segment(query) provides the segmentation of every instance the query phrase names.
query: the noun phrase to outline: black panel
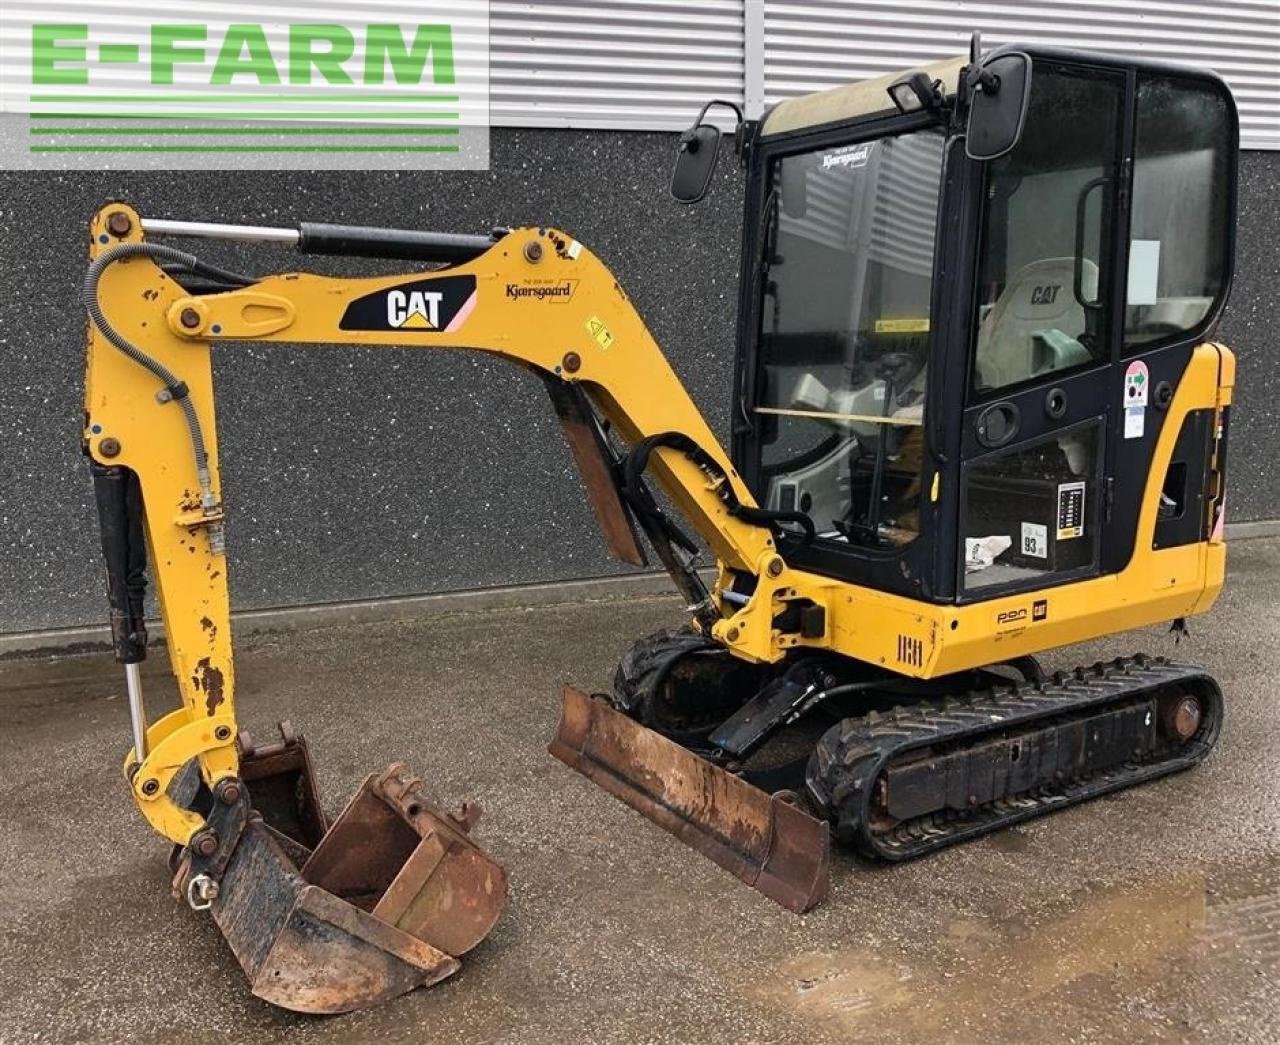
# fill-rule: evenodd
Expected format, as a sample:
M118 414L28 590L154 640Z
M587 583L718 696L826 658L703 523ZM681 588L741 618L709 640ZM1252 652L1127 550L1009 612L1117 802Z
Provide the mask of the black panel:
M1154 397L1145 412L1144 434L1139 438L1125 439L1121 430L1112 441L1112 461L1113 491L1103 549L1102 572L1107 573L1119 572L1128 565L1136 546L1138 525L1157 443L1168 415L1157 406ZM1152 390L1167 381L1175 395L1191 357L1194 346L1188 342L1153 352L1141 357L1148 367ZM1112 407L1119 426L1123 427L1123 370L1118 368L1112 394Z
M1205 504L1213 444L1215 409L1208 408L1189 412L1180 430L1165 478L1152 547L1159 549L1203 542L1208 536L1208 515Z

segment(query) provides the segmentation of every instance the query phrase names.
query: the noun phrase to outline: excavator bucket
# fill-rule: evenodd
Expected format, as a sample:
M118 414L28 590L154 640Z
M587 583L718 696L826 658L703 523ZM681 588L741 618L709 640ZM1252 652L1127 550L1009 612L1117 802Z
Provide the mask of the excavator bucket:
M306 742L282 726L283 742L257 749L242 735L241 777L246 786L242 827L218 873L216 889L199 880L207 862L184 849L175 884L197 908L207 907L249 979L254 994L278 1006L300 1012L332 1014L367 1008L417 987L436 983L460 969L459 957L480 942L494 926L506 900L506 872L468 836L481 811L467 804L457 816L437 809L422 795L422 784L397 763L367 778L332 825L327 825L319 807Z
M784 907L800 914L824 900L828 886L830 843L828 825L800 810L786 793L770 795L611 708L606 701L565 686L561 724L549 750L556 757Z

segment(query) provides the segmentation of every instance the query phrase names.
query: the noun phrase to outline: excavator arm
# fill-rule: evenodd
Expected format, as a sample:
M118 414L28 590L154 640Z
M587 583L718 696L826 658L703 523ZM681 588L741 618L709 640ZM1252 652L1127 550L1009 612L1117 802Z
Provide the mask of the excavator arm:
M648 469L727 572L767 578L782 571L771 527L800 518L760 510L617 280L584 245L551 228L513 230L482 246L482 238L446 237L444 247L399 245L387 229L373 242L308 226L310 242L332 250L335 236L353 253L410 252L445 261L473 252L478 255L442 270L348 279L290 271L218 292L188 292L204 280L242 282L169 247L145 243L146 221L124 204L105 207L93 222L86 300L90 313L85 438L101 500L130 497L145 503L145 524L167 643L184 706L143 729L137 672L129 672L136 741L126 760L137 803L157 832L184 846L203 827L202 817L168 797L173 777L194 757L209 788L237 773L235 693L211 355L214 344L249 341L478 350L510 360L536 371L547 385L610 545L617 556L639 564L642 553L630 523L635 517L690 601L703 630L749 659L776 660L784 651L771 643L768 628L747 628L741 614L731 627L689 566L680 531L666 519L636 473ZM137 663L145 643L135 553L133 569L111 569L117 652L126 663ZM118 530L138 523L118 508L103 513L107 557L133 547ZM633 448L624 459L604 433L606 424Z
M93 220L84 301L89 315L84 438L99 509L116 656L125 666L134 741L123 766L137 805L154 829L177 846L175 890L213 915L260 995L287 1008L330 1012L357 1008L448 975L494 924L505 898L505 873L467 836L478 810L449 815L432 806L398 765L370 778L332 826L320 810L305 743L283 724L281 743L260 747L239 728L231 638L225 525L211 364L213 345L253 341L481 351L535 371L546 387L612 552L627 563L643 564L642 532L686 598L700 638L748 663L777 662L800 637L775 626L785 602L807 596L775 550L779 526L813 530L807 516L759 508L616 279L585 246L553 228L527 228L481 237L315 225L285 230L147 220L125 204L111 204ZM563 719L551 752L788 907L807 910L826 892L827 827L782 798L762 793L601 702L567 686ZM220 269L159 239L169 235L273 241L302 251L412 260L426 265L398 275L350 278L290 272L257 278ZM148 558L182 705L152 722L145 711L139 666L147 650L144 595ZM645 479L649 473L717 559L720 572L711 592L692 565L698 547L664 511Z

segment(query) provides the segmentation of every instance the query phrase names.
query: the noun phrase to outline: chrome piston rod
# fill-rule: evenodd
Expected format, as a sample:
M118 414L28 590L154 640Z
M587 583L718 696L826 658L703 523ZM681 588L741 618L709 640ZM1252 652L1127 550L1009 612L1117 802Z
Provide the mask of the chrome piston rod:
M134 748L134 757L140 764L147 754L147 725L140 673L140 663L126 663L125 670L129 710Z
M294 248L300 243L300 229L146 218L140 220L143 231L152 236L173 236L234 241L252 243L272 243Z
M304 222L295 228L272 227L158 219L142 217L141 229L151 237L173 236L281 246L306 254L424 261L442 264L454 264L469 261L486 252L507 230L495 230L488 235L480 236L428 231Z

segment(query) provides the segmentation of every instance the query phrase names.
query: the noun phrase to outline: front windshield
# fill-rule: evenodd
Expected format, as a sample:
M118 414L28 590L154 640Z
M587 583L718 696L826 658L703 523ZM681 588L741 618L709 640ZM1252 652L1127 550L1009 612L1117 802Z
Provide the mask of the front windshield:
M933 256L944 138L941 131L929 129L884 139L832 147L780 158L772 164L766 213L765 274L759 358L762 370L756 409L762 437L761 473L767 507L806 512L824 540L870 547L900 547L918 534Z

